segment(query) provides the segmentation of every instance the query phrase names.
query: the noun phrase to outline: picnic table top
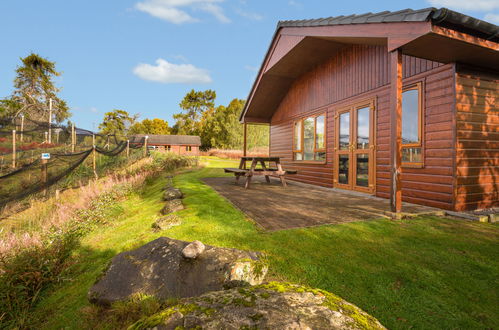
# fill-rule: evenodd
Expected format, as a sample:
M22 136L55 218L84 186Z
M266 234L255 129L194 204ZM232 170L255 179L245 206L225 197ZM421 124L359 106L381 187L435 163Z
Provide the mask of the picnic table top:
M240 159L247 161L251 160L262 161L280 161L280 157L258 157L248 156L244 156Z

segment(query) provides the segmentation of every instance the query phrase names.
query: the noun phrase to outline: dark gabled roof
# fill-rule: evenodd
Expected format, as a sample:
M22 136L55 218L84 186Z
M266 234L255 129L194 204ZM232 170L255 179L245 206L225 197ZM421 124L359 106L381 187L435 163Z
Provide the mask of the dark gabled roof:
M427 8L418 10L406 9L395 12L385 11L377 13L368 13L357 15L339 16L333 17L315 19L301 20L287 20L278 22L278 28L283 27L297 27L314 26L335 25L356 24L392 22L403 22L426 21L431 14L435 11L435 8Z
M130 143L143 143L145 136L148 136L148 144L151 145L192 145L199 146L201 145L201 141L199 136L185 135L162 135L140 134L130 136Z
M394 12L386 11L375 13L367 13L359 15L340 16L324 18L303 20L287 20L278 22L277 29L284 27L308 27L338 25L378 23L415 22L422 22L431 20L434 24L446 26L465 32L474 34L485 39L495 41L499 41L499 26L482 20L478 19L444 8L439 9L432 7L418 10L406 9Z

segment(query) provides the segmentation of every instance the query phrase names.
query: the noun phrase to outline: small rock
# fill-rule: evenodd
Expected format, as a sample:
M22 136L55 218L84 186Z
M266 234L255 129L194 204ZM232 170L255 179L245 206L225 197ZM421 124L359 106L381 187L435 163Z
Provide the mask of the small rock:
M179 211L184 209L184 207L181 200L177 199L174 200L168 201L167 201L165 205L161 210L160 212L162 215L166 215L173 212Z
M176 199L181 199L183 196L182 192L179 189L175 188L169 188L164 192L163 199L166 201L168 201Z
M166 230L179 225L181 224L181 219L177 216L173 214L157 219L152 225L152 227L155 231Z
M186 246L182 251L183 258L184 257L190 259L194 259L204 252L205 248L205 245L201 242L196 240Z

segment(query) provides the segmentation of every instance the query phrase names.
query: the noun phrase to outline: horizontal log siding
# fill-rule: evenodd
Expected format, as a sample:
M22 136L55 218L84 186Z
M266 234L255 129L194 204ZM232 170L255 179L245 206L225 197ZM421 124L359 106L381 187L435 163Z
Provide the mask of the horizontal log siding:
M405 84L423 80L424 94L424 125L423 132L424 168L402 168L402 195L404 201L447 209L453 209L453 195L454 189L453 162L454 154L453 150L454 140L453 123L454 111L454 68L450 64L405 80ZM377 135L377 166L376 195L385 198L389 198L390 187L389 138L389 96L387 93L379 96L378 100Z
M456 140L456 210L469 210L494 207L499 207L499 79L495 80L481 78L479 74L456 74L456 123L457 129Z
M299 173L291 178L299 181L329 187L333 186L334 113L336 109L367 99L376 98L377 125L376 136L377 143L376 162L376 196L389 198L389 80L389 71L386 47L376 46L354 46L341 51L337 55L296 80L276 111L271 122L271 155L281 157L285 168L295 169ZM425 125L424 132L425 164L424 168L403 168L402 181L403 200L410 202L449 209L453 208L453 141L454 71L451 65L444 66L435 62L404 56L404 84L423 80L425 88ZM292 161L293 121L309 114L327 112L327 164L308 164Z

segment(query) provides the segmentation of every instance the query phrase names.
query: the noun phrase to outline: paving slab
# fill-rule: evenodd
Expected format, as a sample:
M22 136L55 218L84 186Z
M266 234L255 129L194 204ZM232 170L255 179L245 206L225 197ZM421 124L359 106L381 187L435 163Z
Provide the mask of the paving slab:
M317 226L327 224L337 224L360 221L367 221L386 216L390 209L389 200L375 197L367 194L356 193L334 189L329 189L296 183L288 181L288 187L283 187L278 181L272 180L270 184L265 182L265 178L253 177L250 189L245 189L241 183L236 184L234 177L218 177L216 178L203 178L204 182L214 189L264 229L268 231L296 228ZM407 203L403 203L403 214L419 214L436 213L438 209Z

